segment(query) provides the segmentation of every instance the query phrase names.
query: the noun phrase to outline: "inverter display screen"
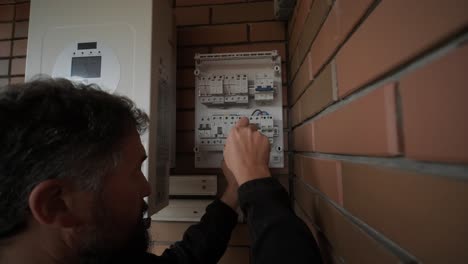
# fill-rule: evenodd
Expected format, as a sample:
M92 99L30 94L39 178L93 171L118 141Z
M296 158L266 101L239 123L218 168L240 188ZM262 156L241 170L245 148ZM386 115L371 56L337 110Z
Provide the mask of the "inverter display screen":
M88 56L86 57L73 57L72 60L71 71L71 75L72 77L76 76L84 78L100 78L101 76L101 61L102 57L100 56Z
M89 49L96 49L97 47L97 42L88 42L86 43L79 43L77 44L77 48L78 50Z

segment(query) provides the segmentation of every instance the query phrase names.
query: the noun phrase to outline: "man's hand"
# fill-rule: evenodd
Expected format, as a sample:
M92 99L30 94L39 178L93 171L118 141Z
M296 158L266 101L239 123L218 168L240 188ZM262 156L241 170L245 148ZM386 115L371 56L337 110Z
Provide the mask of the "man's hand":
M248 181L255 179L269 177L271 176L268 166L269 161L270 145L268 138L257 131L256 125L250 125L247 117L242 117L231 130L227 139L224 151L224 159L228 168L233 174L236 179L239 186Z
M221 198L222 201L229 206L234 210L236 210L238 206L238 188L239 186L232 172L227 168L226 164L223 160L221 165L223 173L226 178L227 182L227 186Z

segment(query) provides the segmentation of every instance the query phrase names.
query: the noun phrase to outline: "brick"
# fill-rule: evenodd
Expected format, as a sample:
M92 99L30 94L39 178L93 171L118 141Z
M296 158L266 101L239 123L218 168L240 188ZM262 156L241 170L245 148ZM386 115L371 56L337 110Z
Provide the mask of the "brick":
M276 21L274 22L267 22L251 23L249 24L250 30L250 41L256 42L261 41L266 41L285 40L285 22Z
M24 83L25 79L24 77L12 77L14 78L10 78L10 84L20 84Z
M423 10L419 3L400 0L388 2L385 1L379 4L365 22L339 52L337 57L338 65L338 82L340 83L339 92L340 97L345 96L353 91L415 57L449 36L464 29L468 23L468 17L465 12L468 8L468 2L455 0L443 1L430 0L425 2ZM359 65L355 64L358 59Z
M317 198L317 208L318 214L316 223L322 231L336 253L340 256L342 256L345 263L402 263L404 262L394 255L382 245L369 236L366 232L353 223L332 205L321 198Z
M273 1L268 1L264 2L248 3L242 4L226 5L212 6L212 23L214 24L240 22L262 21L275 19L274 14L274 8Z
M7 59L2 59L4 60L0 60L0 76L5 76L9 75L9 60Z
M10 23L0 23L0 39L11 39L12 37L12 24Z
M311 58L312 57L308 56L299 69L292 83L292 101L293 103L297 101L297 100L303 92L312 81L314 77L312 74L311 67Z
M289 40L293 31L293 29L295 25L295 21L296 19L299 6L296 1L293 11L290 18L289 19L287 25L287 32L288 40Z
M177 89L176 102L177 109L194 109L195 99L195 91L191 89L182 89L184 90L179 89L178 91Z
M181 132L177 132L176 135L176 143L177 141L176 147L176 151L179 152L185 152L189 153L193 152L194 144L194 132L190 131L185 131Z
M209 18L210 20L210 8L208 7L179 7L174 9L175 16L176 20L176 25L180 26L189 25L199 25L208 24L210 23Z
M296 126L297 125L301 122L302 118L301 114L302 112L302 102L300 101L298 101L291 109L292 126Z
M288 122L288 108L284 107L283 108L283 127L284 129L288 128L289 124L288 126L289 123Z
M287 131L283 131L283 139L284 151L288 151L289 150L288 141L288 133ZM287 155L287 153L284 154Z
M342 185L341 170L341 165L339 161L307 157L308 156L300 156L301 159L302 173L303 174L298 176L303 179L303 181L323 193L338 204L342 205L343 203Z
M27 39L23 39L21 40L14 40L13 43L13 56L26 56L27 50Z
M187 45L219 44L235 43L247 41L247 26L244 24L236 24L232 25L227 25L205 26L196 27L180 28L178 30L178 44L182 46Z
M331 56L361 18L365 13L369 6L372 4L373 0L336 0L328 16L316 38L311 47L312 61L312 68L314 75L318 72ZM367 42L365 46L370 46Z
M283 85L282 86L282 105L283 107L287 107L288 105L288 96L287 98L288 92L288 87Z
M178 49L177 58L177 64L179 67L182 66L192 66L192 68L195 64L194 56L198 53L200 54L209 53L209 48L205 47L197 47L193 48L180 48Z
M9 57L11 52L11 41L0 41L0 57Z
M313 234L318 245L320 250L323 263L336 264L343 264L344 262L340 257L336 256L336 253L334 252L326 238L311 221L299 205L296 202L294 205L294 210L299 218L305 222L309 229Z
M458 163L468 163L468 124L465 119L468 109L466 102L468 95L467 85L468 79L466 72L468 65L468 45L465 45L403 77L399 86L401 97L405 156L409 158L419 160Z
M400 153L397 134L395 84L392 83L373 91L366 95L353 101L339 109L324 116L315 121L314 128L315 142L315 150L319 152L359 155L386 156L394 156Z
M293 54L303 30L305 22L309 13L310 7L311 9L312 0L300 0L296 3L298 7L295 19L295 23L292 29L292 31L289 42L289 50L290 54Z
M284 84L288 84L288 77L286 63L283 62L282 65L282 71L281 69L282 73L281 71L282 75L282 83ZM283 57L282 58L283 60Z
M220 4L233 3L246 2L246 0L177 0L176 1L175 0L176 6L188 6L205 5Z
M304 221L304 222L308 227L311 232L312 232L317 243L319 242L318 239L317 240L319 230L318 229L312 222L309 218L309 217L299 205L297 202L294 202L293 207L294 211L299 218Z
M194 112L192 111L177 111L176 122L176 126L177 130L194 130L194 117L195 119Z
M317 238L319 242L319 246L321 253L323 263L336 264L343 264L345 263L342 257L337 255L337 254L325 237L320 231L317 235Z
M225 252L222 258L220 259L218 263L221 264L231 264L246 263L250 263L250 249L247 247L228 247Z
M195 86L195 82L194 69L192 68L186 68L182 69L178 69L177 72L176 84L177 88L194 88Z
M296 202L303 211L312 222L315 223L318 215L317 202L317 195L311 190L310 190L306 184L299 180L294 180L294 197Z
M336 98L335 94L334 81L335 75L334 73L333 60L321 73L306 90L300 99L302 107L301 108L301 121L310 117L316 114L332 103Z
M317 34L331 7L331 1L327 0L315 0L312 6L304 26L304 29L296 49L294 53L289 53L290 56L292 56L291 63L291 76L296 73L299 67L301 62L308 53L310 47L313 40Z
M315 151L314 140L314 132L313 123L310 122L295 128L293 131L293 140L294 146L293 146L295 151Z
M16 22L15 24L15 28L14 37L17 38L28 37L28 32L29 22L25 21L27 22Z
M285 43L279 42L275 42L271 43L258 43L250 44L234 45L214 47L212 48L212 52L215 53L242 52L268 51L277 50L283 62L286 60L286 50Z
M422 262L441 263L458 263L463 259L468 259L468 251L466 251L466 239L468 232L466 225L468 221L468 181L464 180L451 178L445 175L438 176L428 175L386 167L344 162L342 166L344 201L345 208L357 217L361 219L410 252ZM387 217L391 216L391 220Z
M303 175L302 167L303 169L302 162L302 155L296 154L294 156L294 170L293 172L296 178L300 177L299 176L299 175Z
M14 5L4 5L0 6L0 21L12 21L14 17Z
M338 264L343 264L345 263L342 257L341 257L337 255L336 254L330 245L323 242L320 243L324 245L320 247L323 260L323 263ZM325 241L327 239L322 235L321 241Z
M322 246L324 245L324 237L317 226L315 226L303 210L297 203L294 203L293 208L293 209L298 217L306 224L313 235L321 253L321 255L323 263L332 263L328 261L326 261L324 254L322 250ZM328 242L327 245L329 245Z
M19 59L12 59L11 68L11 75L24 75L25 73L25 64L26 60L25 58L21 58Z
M28 1L27 3L23 3L19 4L16 5L16 10L15 19L18 20L25 20L29 19L30 11L30 4Z
M329 257L324 259L324 263L337 264L345 264L343 258L335 254L331 248L332 247L329 247L327 248L330 255L329 256Z

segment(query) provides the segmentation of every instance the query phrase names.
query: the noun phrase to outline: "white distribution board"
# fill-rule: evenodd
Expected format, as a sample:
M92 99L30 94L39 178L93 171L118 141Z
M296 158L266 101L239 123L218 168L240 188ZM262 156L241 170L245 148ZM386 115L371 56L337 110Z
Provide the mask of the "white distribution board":
M242 116L248 117L251 123L256 124L260 132L267 136L271 145L270 160L269 165L273 168L280 168L284 167L283 136L282 89L281 70L281 59L276 50L264 52L227 53L213 54L196 54L195 59L195 67L194 75L196 88L195 89L195 168L219 168L223 157L223 150L225 142L230 130Z

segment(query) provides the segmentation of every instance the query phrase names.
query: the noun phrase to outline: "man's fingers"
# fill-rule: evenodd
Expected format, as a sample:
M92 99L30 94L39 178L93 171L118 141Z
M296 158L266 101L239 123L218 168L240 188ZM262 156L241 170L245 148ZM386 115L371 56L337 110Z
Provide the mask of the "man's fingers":
M245 127L249 125L249 119L247 117L243 117L236 123L236 127Z
M253 131L257 131L258 129L257 125L255 124L249 124L249 126Z

